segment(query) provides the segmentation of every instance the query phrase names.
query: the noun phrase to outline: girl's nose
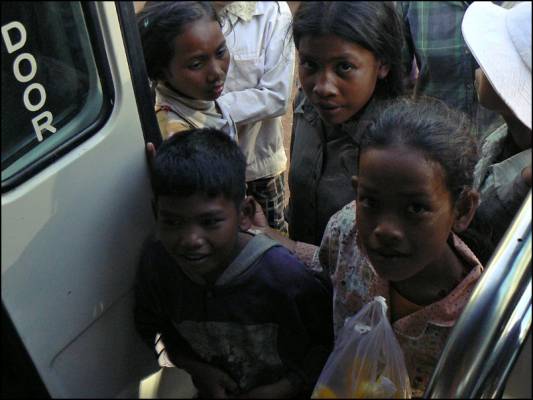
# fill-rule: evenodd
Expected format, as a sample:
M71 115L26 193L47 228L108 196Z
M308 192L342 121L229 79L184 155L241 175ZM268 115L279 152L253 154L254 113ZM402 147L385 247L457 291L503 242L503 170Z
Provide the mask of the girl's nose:
M401 241L403 237L403 232L399 224L393 220L389 218L381 220L374 230L374 235L378 240L380 244L388 246L393 245Z
M222 63L217 60L212 63L207 77L209 83L215 83L222 80L225 74L222 64Z
M328 97L335 96L337 92L337 89L335 85L334 79L328 71L325 71L320 74L313 88L313 93L322 98L326 98Z

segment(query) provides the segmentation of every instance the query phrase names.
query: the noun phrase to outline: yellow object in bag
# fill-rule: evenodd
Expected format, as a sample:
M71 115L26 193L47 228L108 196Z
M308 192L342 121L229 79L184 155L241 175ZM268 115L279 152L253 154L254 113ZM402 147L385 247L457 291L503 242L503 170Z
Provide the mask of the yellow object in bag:
M338 334L333 351L329 357L321 373L311 397L316 398L411 398L410 384L402 351L386 315L387 306L384 297L376 296L374 300L367 304L354 316L347 318L343 327Z

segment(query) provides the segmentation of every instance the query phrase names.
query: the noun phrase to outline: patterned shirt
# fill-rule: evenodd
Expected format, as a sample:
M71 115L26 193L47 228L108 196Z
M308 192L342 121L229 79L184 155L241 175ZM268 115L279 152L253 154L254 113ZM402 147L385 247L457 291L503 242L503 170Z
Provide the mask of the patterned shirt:
M397 9L404 22L407 47L404 53L404 60L406 71L410 71L413 58L415 56L419 73L415 88L415 92L440 99L449 105L469 115L477 124L478 131L483 137L503 122L499 115L480 106L478 102L474 82L474 75L478 65L471 53L462 36L461 25L464 13L471 2L463 1L399 1L397 5Z
M237 132L235 123L231 118L226 108L218 104L221 111L218 111L216 106L217 100L213 101L186 98L160 82L156 87L156 99L155 110L161 134L163 139L167 139L171 134L194 128L208 128L219 129L235 140L237 140Z
M360 252L356 244L355 211L355 200L334 214L328 224L320 248L315 253L311 266L314 270L321 271L330 276L334 287L333 302L334 330L336 334L343 325L346 318L353 315L376 296L383 296L390 305L392 296L399 302L404 310L410 310L408 314L395 320L392 325L403 351L414 397L421 397L433 372L452 327L466 304L473 289L482 272L482 267L476 257L456 235L452 234L450 243L466 265L471 267L470 271L463 279L446 297L427 306L416 305L403 298L389 286L389 282L379 277L367 259ZM390 306L387 311L390 319Z

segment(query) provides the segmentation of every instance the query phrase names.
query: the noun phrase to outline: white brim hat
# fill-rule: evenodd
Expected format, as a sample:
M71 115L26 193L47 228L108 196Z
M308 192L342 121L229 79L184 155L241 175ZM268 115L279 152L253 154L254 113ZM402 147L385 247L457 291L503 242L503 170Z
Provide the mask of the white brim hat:
M521 122L531 129L532 125L531 102L532 95L531 90L531 27L532 9L530 1L520 3L509 9L505 9L490 2L474 2L467 8L462 23L462 31L464 39L485 75L497 93L513 112Z

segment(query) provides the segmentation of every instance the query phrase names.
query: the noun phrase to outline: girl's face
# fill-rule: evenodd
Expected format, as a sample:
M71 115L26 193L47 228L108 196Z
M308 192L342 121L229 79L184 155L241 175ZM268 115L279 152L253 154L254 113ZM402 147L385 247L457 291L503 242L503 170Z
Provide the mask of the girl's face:
M444 179L444 173L440 165L426 158L422 152L405 146L398 147L370 148L363 150L360 157L359 176L353 179L357 194L356 199L356 209L359 246L368 257L373 267L382 278L392 281L401 281L414 276L422 271L430 271L443 260L447 246L447 240L455 220L455 211L451 196Z
M183 32L174 38L174 56L164 71L165 79L172 88L186 97L202 100L214 100L221 95L226 77L230 58L226 43L218 22L211 20L208 16L186 25Z
M330 34L322 36L305 36L301 38L298 51L299 55L299 76L304 92L324 120L332 124L339 124L348 120L365 106L373 94L378 79L384 79L387 75L390 68L382 65L372 52L352 42L347 41L335 35Z

